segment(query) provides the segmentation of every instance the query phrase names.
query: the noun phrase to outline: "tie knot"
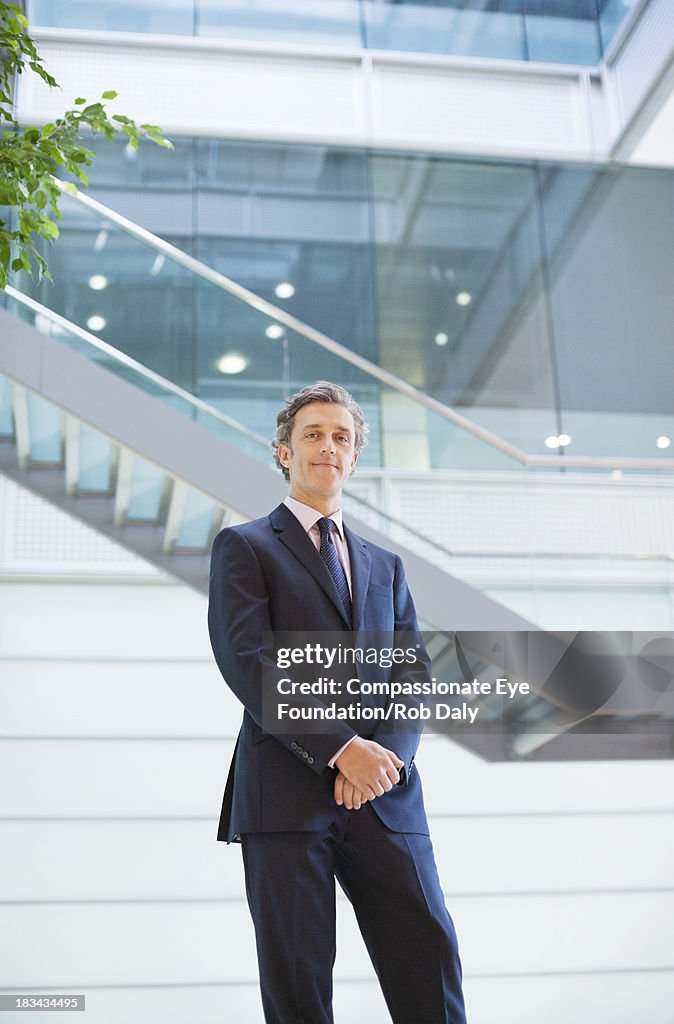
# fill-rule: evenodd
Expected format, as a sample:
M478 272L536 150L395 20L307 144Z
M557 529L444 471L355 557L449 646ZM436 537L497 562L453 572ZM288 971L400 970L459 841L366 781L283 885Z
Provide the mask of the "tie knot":
M322 538L330 536L331 531L335 525L332 519L326 517L322 517L317 522L321 537Z

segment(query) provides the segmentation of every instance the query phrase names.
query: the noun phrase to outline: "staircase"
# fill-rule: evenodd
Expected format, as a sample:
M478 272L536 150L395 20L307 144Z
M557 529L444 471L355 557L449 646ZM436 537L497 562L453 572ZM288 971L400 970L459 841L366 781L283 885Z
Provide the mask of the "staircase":
M56 314L31 301L18 303L24 320L0 309L0 471L135 553L201 591L207 593L210 544L220 527L266 514L285 494L285 484L271 467L265 440ZM427 637L437 677L449 682L492 679L507 673L530 683L530 692L507 701L477 695L465 702L480 714L478 729L435 726L469 749L492 760L526 757L576 757L589 746L595 756L624 758L631 756L671 756L672 731L666 708L630 710L626 729L620 715L608 708L569 706L564 682L549 690L550 675L532 675L521 659L506 665L499 639L532 633L534 626L438 567L432 555L444 553L432 542L351 495L345 504L354 531L403 555L421 620L433 631ZM549 669L572 643L557 644ZM448 704L458 708L466 698L452 697ZM441 630L451 620L452 633Z

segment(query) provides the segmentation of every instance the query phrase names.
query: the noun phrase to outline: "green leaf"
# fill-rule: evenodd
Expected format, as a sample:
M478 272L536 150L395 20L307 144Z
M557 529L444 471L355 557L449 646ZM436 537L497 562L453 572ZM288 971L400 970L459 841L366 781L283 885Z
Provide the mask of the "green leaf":
M78 106L83 105L86 103L86 99L82 97L78 97L74 100L74 104Z
M162 129L158 126L151 124L144 123L140 125L141 129L149 133L156 134L160 134Z
M40 229L40 233L45 237L51 240L53 240L59 237L59 228L52 220L46 220L42 222Z
M58 84L55 80L38 61L30 61L29 65L32 70L42 78L42 80L52 88L58 88Z
M159 136L150 135L149 137L152 142L161 147L173 150L174 148L173 144L169 140Z
M106 100L112 100L118 97L118 93L113 90L108 90L102 93L102 98Z
M116 121L122 124L131 124L132 120L128 117L120 114L112 115L112 120Z

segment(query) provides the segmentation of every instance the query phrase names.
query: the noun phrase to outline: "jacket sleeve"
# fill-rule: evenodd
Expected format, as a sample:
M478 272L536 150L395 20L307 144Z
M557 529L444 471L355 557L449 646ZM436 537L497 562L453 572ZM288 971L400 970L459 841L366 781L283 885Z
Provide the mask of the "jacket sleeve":
M316 773L322 773L335 753L356 733L345 721L330 722L330 732L301 732L301 720L283 722L284 732L274 713L279 700L278 681L289 677L288 670L277 667L273 648L269 593L259 559L252 545L240 531L232 528L221 531L215 539L211 559L208 621L210 638L216 662L227 684L262 730L267 732ZM285 703L300 708L323 708L323 704L314 696L287 694L280 699Z

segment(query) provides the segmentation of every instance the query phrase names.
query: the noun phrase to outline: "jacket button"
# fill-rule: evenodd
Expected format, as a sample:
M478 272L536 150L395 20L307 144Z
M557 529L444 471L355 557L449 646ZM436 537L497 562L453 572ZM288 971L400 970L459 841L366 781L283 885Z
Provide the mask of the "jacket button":
M313 764L314 762L314 758L311 756L309 756L308 761L309 764Z
M307 751L303 750L302 753L303 758L308 759L309 759L309 755L310 756Z
M291 744L291 749L293 750L297 750L298 748L298 744L294 741L292 741Z

